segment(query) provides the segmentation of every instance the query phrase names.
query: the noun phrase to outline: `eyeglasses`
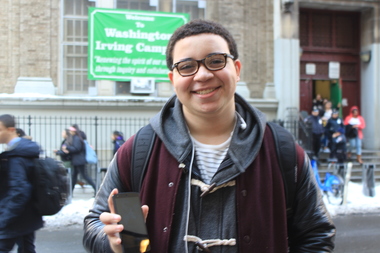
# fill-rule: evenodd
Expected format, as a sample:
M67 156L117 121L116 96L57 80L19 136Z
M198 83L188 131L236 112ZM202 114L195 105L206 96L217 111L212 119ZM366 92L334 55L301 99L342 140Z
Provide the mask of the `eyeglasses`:
M172 69L176 68L179 74L184 77L189 76L196 74L199 69L201 62L208 70L213 71L215 71L223 69L226 65L227 61L227 57L234 59L234 56L231 55L226 53L216 53L208 56L201 60L187 59L180 61L172 65Z

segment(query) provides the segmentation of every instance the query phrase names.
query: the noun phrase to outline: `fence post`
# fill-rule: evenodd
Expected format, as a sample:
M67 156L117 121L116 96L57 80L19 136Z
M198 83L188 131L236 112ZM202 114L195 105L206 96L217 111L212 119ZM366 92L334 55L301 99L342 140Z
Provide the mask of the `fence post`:
M32 118L30 114L28 117L28 124L27 122L28 128L28 135L31 136L32 136L31 133L31 129L32 121L31 123Z
M97 148L98 136L98 128L97 130L98 126L98 118L99 117L95 116L95 125L94 123L95 129L95 152L97 152Z

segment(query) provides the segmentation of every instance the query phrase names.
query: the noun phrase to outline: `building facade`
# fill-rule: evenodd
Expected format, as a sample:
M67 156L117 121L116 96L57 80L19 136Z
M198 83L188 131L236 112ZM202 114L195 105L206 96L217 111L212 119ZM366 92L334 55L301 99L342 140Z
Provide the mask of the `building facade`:
M358 105L367 123L365 132L364 147L370 149L380 148L380 132L375 129L380 123L380 111L378 103L380 96L380 0L235 0L231 1L225 0L116 0L112 1L104 0L22 0L3 2L0 11L0 43L2 47L0 54L0 109L14 114L67 115L154 115L173 92L170 83L155 83L156 90L152 94L138 95L130 93L130 81L87 80L88 7L127 9L168 12L182 12L190 14L190 19L203 18L214 20L224 24L232 33L237 41L243 68L238 90L250 103L266 113L269 119L284 119L293 111L310 111L312 98L318 93L342 105L342 116L346 115L351 105Z

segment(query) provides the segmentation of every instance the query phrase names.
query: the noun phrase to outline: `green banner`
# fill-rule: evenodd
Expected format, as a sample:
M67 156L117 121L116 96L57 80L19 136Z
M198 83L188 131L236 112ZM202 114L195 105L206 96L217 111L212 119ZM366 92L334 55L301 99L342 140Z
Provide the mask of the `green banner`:
M182 13L170 13L115 9L94 8L92 6L89 10L88 59L88 78L92 80L102 79L120 81L128 81L134 78L153 78L157 81L168 81L167 74L169 70L166 66L165 55L167 44L173 32L179 27L188 22L189 15Z

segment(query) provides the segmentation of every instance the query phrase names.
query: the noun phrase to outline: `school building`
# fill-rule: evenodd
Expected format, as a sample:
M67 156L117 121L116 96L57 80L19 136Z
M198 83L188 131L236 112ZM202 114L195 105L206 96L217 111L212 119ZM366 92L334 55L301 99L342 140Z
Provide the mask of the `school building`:
M285 119L301 111L310 112L313 97L318 94L342 105L342 115L346 116L351 106L358 105L368 127L364 131L363 149L380 149L380 108L379 102L380 94L380 0L187 0L20 0L2 2L0 10L0 113L10 113L19 116L93 116L106 117L133 116L150 117L158 112L173 91L169 82L151 77L148 83L138 83L147 79L122 80L88 79L89 61L88 49L89 43L89 7L113 9L173 13L187 13L190 20L200 18L210 19L222 23L231 31L237 42L243 69L237 92L242 95L252 104L267 114L268 120ZM143 47L144 51L163 49ZM112 45L98 44L101 49ZM126 68L122 70L125 74L130 70ZM135 87L145 90L139 92Z

